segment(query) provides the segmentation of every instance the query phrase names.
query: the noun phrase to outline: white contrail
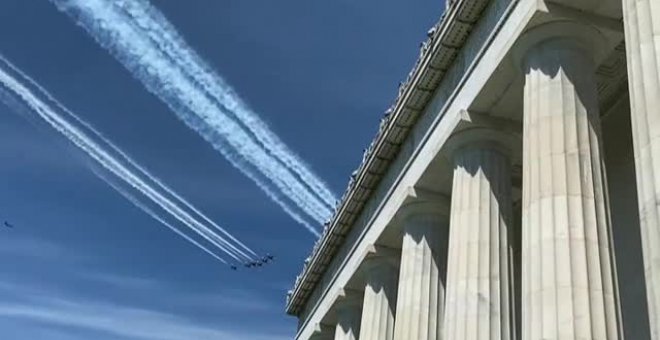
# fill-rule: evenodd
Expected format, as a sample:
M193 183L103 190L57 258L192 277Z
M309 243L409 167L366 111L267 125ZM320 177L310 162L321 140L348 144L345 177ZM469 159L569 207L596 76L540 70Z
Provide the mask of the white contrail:
M154 183L169 194L175 197L176 203L182 204L195 212L200 217L205 220L210 221L209 219L171 189L165 185L158 179L147 171L90 125L83 121L67 108L60 103L47 91L26 74L16 67L10 62L0 55L0 61L9 69L20 77L26 83L36 88L40 93L41 97L49 101L63 113L67 115L89 131L97 139L105 143L107 148L102 147L96 143L96 147L100 150L108 150L108 148L117 153L122 159L123 163L132 166L149 180ZM215 240L219 244L228 248L228 250L245 260L249 260L253 257L238 249L232 244L214 234L208 230L204 230L204 233ZM227 235L243 247L247 251L253 254L255 253L237 240L223 229L214 223L214 227L220 230L223 234ZM196 228L209 229L197 220L188 216L184 215ZM93 140L82 131L78 130L78 134L86 137L86 140ZM60 115L59 117L62 121L66 121ZM145 185L152 186L142 180ZM32 97L37 98L31 91ZM23 89L30 90L23 86ZM133 173L135 171L126 170ZM18 84L20 82L14 81Z
M148 35L111 4L100 0L83 0L60 1L52 0L59 9L73 17L79 25L86 29L101 45L107 49L153 93L159 97L187 124L213 145L219 151L236 167L245 173L290 214L310 231L318 235L316 229L312 227L283 200L285 196L317 222L324 222L331 214L331 209L280 161L254 141L250 133L232 118L226 107L217 104L191 77L173 63L171 58L162 52L154 43Z
M299 206L318 221L324 221L331 211L320 202L276 159L270 155L252 140L250 135L239 124L229 117L224 107L220 107L182 70L175 65L169 57L161 52L153 43L149 36L109 3L105 1L75 1L71 2L78 11L78 20L103 45L113 53L153 92L178 108L181 104L191 110L179 110L180 117L210 141L218 143L217 139L209 135L209 127L227 141L215 147L228 144L249 163L253 165ZM191 123L190 113L197 115L202 121L202 125ZM163 98L162 95L172 91L173 86L176 97ZM147 68L147 77L142 71ZM152 69L154 74L149 74Z
M258 256L255 252L209 218L168 186L163 183L160 179L150 173L116 145L91 125L81 119L55 98L44 88L28 75L0 55L0 61L7 65L9 69L20 76L27 83L38 90L43 97L48 99L52 103L62 112L66 114L72 119L89 131L92 136L104 143L107 148L118 154L126 163L134 168L152 182L174 198L178 203L183 205L226 237L254 256ZM108 182L113 188L117 189L117 187L113 182ZM118 191L124 196L130 195L119 190ZM151 210L147 211L143 209L146 212L151 215ZM103 175L94 170L100 177ZM103 178L107 183L107 178Z
M170 199L151 186L118 160L91 139L81 130L64 119L51 107L38 97L28 88L0 67L0 82L3 86L5 96L11 98L3 97L7 105L14 106L19 102L22 108L26 106L34 113L83 151L101 166L150 199L160 207L222 251L238 261L252 258L213 232L201 222L196 219ZM12 70L17 70L8 61L0 57Z
M92 171L126 199L151 217L167 227L174 232L183 238L218 260L225 264L229 264L227 261L216 254L203 245L173 226L162 217L156 213L144 203L139 200L128 191L110 179L100 171L99 171L94 167L92 167Z
M226 231L193 206L186 200L166 185L158 178L152 175L145 169L100 133L93 127L75 115L60 103L55 100L54 104L61 108L73 119L92 132L91 134L105 144L104 148L112 151L119 155L123 162L134 168L130 171L141 173L146 179L147 185L155 185L169 195L168 199L174 201L174 204L182 205L200 218L209 225L204 227L206 228L210 225L234 242L234 244L210 232L207 234L218 243L227 248L223 250L238 261L251 260L258 256L255 252ZM148 208L144 203L134 203L139 201L134 196L127 193L125 189L120 190L116 184L110 180L99 171L92 167L92 170L107 183L139 208L143 210L158 221L163 222L162 218L155 216L152 209ZM201 222L192 221L195 225ZM163 223L168 227L171 226L167 223ZM127 197L128 194L133 197Z
M182 69L204 89L206 93L222 105L242 123L254 136L261 145L289 168L330 208L334 206L336 199L325 183L312 173L304 162L295 155L241 99L222 77L215 73L211 67L187 44L185 40L163 14L146 0L115 0L114 4L125 11L135 24L140 27L163 53L169 56L176 65Z

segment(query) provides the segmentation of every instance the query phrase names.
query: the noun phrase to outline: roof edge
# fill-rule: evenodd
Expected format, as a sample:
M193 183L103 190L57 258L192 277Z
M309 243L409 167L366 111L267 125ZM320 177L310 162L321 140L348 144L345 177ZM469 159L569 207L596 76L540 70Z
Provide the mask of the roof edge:
M305 261L305 265L301 273L297 278L292 290L288 292L286 306L287 314L297 316L308 299L311 292L317 284L320 277L327 269L327 263L324 269L320 263L327 250L333 246L341 245L347 233L345 223L349 214L354 217L361 212L361 209L379 183L386 171L374 171L375 165L379 151L386 148L392 148L391 137L394 130L404 127L409 128L415 124L419 116L415 117L413 121L404 123L405 118L404 114L416 90L433 94L442 80L441 78L434 88L424 88L420 86L420 81L429 70L429 64L433 57L445 49L461 50L464 44L458 48L441 43L450 32L451 26L457 23L464 24L458 17L460 11L469 4L482 2L488 4L490 0L455 0L450 3L437 24L428 31L428 39L421 44L420 56L414 65L405 82L400 85L399 93L394 103L386 112L380 124L379 130L369 148L365 150L362 163L352 175L347 188L331 220L327 223L321 238L316 243L309 258ZM370 178L371 185L365 185L365 179L377 173L376 179ZM359 210L351 212L350 206L360 206ZM368 191L366 196L358 194L359 190ZM385 167L387 171L391 164L391 159ZM477 23L481 17L481 12L477 19L473 24ZM398 155L398 148L393 154ZM421 110L426 108L427 102Z

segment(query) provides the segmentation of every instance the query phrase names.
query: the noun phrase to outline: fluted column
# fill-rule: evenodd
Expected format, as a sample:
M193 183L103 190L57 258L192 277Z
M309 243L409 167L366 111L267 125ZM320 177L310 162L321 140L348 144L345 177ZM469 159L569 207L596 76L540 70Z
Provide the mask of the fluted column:
M394 316L396 305L396 295L398 275L398 268L395 261L391 258L387 256L374 254L367 258L365 264L366 283L365 288L360 329L360 340L392 340L394 335Z
M337 316L337 322L334 339L337 340L355 340L359 339L361 312L362 296L356 292L350 291L345 291L341 297L338 300L335 307Z
M523 185L522 314L522 338L526 340L549 339L618 339L620 335L617 292L613 269L613 250L602 153L602 137L595 77L595 66L588 50L591 40L563 37L554 37L535 43L527 52L524 64L526 75L524 97ZM576 25L569 26L568 31L585 35L590 28Z
M656 0L623 0L623 7L628 67L629 90L631 103L631 117L634 145L638 197L648 302L652 339L660 340L660 3Z
M514 340L514 316L512 269L511 229L512 223L511 172L508 154L498 140L491 139L487 129L472 129L458 134L448 142L454 163L449 245L445 318L445 339L458 340L468 339L473 340Z
M404 207L404 233L401 257L397 302L394 339L399 340L441 340L445 291L441 276L445 266L445 258L442 245L446 243L447 223L446 219L447 207L431 204L417 203Z

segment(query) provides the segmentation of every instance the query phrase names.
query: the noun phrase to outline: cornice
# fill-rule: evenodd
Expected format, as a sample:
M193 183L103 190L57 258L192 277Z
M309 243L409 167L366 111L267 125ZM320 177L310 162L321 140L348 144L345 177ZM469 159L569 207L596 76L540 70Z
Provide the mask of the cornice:
M400 148L422 113L426 109L438 87L443 81L469 37L472 30L480 20L483 11L492 0L457 0L451 2L437 25L428 32L428 39L421 44L420 56L406 80L400 86L397 98L391 108L386 111L374 140L364 154L362 163L352 176L332 219L327 223L322 235L314 247L311 256L305 261L305 265L294 286L287 296L286 313L293 315L299 315L306 302L342 244L351 227L394 160L399 153Z

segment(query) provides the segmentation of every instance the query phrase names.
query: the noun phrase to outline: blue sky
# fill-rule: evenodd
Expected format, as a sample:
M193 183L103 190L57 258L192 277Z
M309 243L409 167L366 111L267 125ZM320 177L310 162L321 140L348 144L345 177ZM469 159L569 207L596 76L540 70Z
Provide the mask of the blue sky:
M46 0L4 0L0 2L0 52L33 77L61 101L230 232L255 249L278 256L276 264L256 270L232 272L137 209L90 172L82 156L47 130L36 127L0 105L0 220L10 220L17 228L0 230L0 339L173 339L288 339L295 333L295 319L284 314L284 298L315 240L196 134L189 129L84 32ZM399 81L403 80L416 58L427 29L440 17L443 0L400 1L340 0L322 2L305 0L275 1L232 0L153 1L189 42L294 151L303 158L339 197L375 132L382 113L394 99Z

